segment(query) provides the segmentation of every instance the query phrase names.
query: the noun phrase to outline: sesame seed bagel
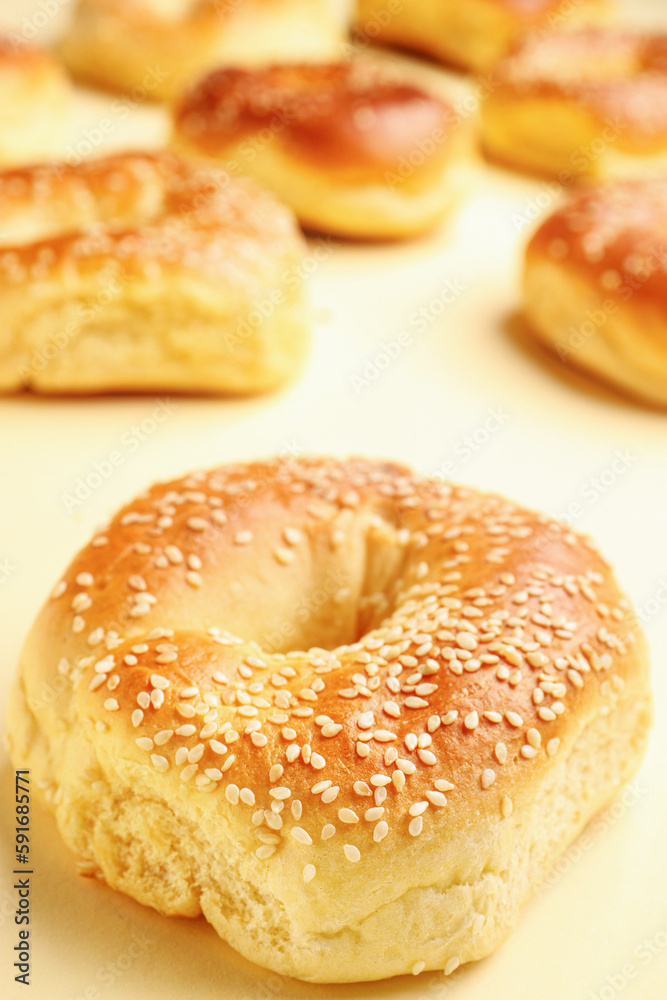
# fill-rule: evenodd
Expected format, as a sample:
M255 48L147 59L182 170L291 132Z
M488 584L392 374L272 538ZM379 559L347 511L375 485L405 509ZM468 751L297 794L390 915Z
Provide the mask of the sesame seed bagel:
M458 198L472 149L471 134L448 102L370 59L355 59L348 62L315 66L277 66L261 70L222 69L214 72L189 91L175 110L173 142L179 151L220 160L237 173L247 174L274 191L306 227L355 238L395 238L417 234L440 222Z
M556 177L567 186L577 179L602 178L658 173L667 164L667 35L633 33L623 29L591 28L575 32L545 34L526 38L494 71L496 86L482 106L483 141L488 154L510 166Z
M551 31L598 19L606 13L608 6L606 0L577 0L576 4L561 0L446 0L359 0L354 37L365 44L375 41L416 49L466 70L486 73L506 53L518 36L537 28Z
M24 388L53 393L92 393L110 391L256 392L273 388L298 370L307 346L309 319L300 267L305 247L291 212L245 179L234 179L218 168L187 163L170 154L128 153L70 166L61 163L0 172L0 300L4 317L0 337L0 390L11 391Z
M526 901L567 844L635 771L644 751L651 714L645 643L608 566L588 541L502 498L422 478L404 467L377 461L309 458L229 466L153 487L127 507L76 557L41 612L26 642L10 706L10 744L15 765L30 768L84 874L95 876L166 914L204 917L243 955L284 974L319 982L369 981L425 968L446 970L487 955L506 937Z
M667 407L667 261L664 238L667 222L667 179L645 181L624 180L582 190L538 227L527 248L524 277L525 312L532 334L558 355L563 363L585 369L642 402Z
M71 101L71 87L61 64L48 52L30 47L0 34L0 166L8 166L54 156L62 147L62 136L65 129Z
M321 61L338 57L350 25L354 0L138 0L79 0L69 31L61 45L62 56L76 77L114 90L129 91L136 89L140 100L170 100L201 75L217 66L261 66L276 62Z

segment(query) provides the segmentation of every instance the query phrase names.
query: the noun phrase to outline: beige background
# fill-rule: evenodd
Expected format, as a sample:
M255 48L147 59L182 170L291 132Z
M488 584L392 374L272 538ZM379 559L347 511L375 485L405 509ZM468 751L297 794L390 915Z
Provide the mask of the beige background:
M0 401L0 610L2 614L1 710L23 637L45 594L75 551L117 506L157 478L168 478L200 465L294 451L354 452L403 458L421 469L500 491L559 516L575 513L575 527L594 533L645 618L654 656L658 717L648 757L638 780L568 853L547 889L527 907L515 934L493 957L446 980L437 973L354 987L311 987L265 973L236 956L203 922L168 920L97 883L75 877L73 859L62 847L49 814L33 804L33 983L30 994L12 983L8 970L16 929L13 925L11 775L5 752L0 767L0 971L2 996L51 1000L195 997L199 1000L290 998L341 1000L345 998L495 1000L663 1000L667 995L667 546L667 417L618 400L583 381L565 381L550 364L526 351L511 319L517 309L521 249L534 219L556 201L549 185L480 166L471 199L449 227L425 239L403 246L365 247L319 244L312 282L318 325L312 356L302 379L275 396L245 401L170 400L154 419L156 399L133 398L62 401L23 398ZM114 125L96 151L160 142L166 131L161 111L142 104L125 116L113 99L81 92L65 147L75 147L104 116ZM0 0L0 26L17 27L42 8L60 10L37 35L44 42L60 31L73 0ZM412 343L360 391L351 381L404 330L412 330ZM68 510L65 498L114 450L123 461L85 500ZM665 0L626 2L625 18L667 26ZM423 306L433 314L447 282L464 290L420 333L410 319ZM439 73L444 86L460 97L462 85Z

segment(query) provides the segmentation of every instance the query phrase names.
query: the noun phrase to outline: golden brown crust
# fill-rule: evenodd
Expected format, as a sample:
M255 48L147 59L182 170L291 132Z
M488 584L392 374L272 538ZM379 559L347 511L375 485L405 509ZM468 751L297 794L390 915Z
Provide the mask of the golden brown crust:
M126 153L74 165L50 164L14 169L0 173L0 212L3 218L3 249L0 245L0 282L13 285L52 278L73 267L81 273L122 266L123 271L144 273L153 261L168 270L194 271L212 281L238 273L238 246L246 244L248 263L266 248L279 247L294 239L293 217L269 196L244 179L232 179L224 170L188 163L169 153Z
M424 141L433 141L434 132L442 137L427 165L436 170L448 155L447 138L459 124L457 114L443 99L365 59L344 63L321 65L279 66L257 71L229 69L213 72L187 94L175 112L175 128L180 138L202 154L219 156L244 137L271 130L273 141L279 141L290 156L300 158L327 172L341 172L349 178L361 181L383 180L386 170L396 170L401 159L412 155Z
M667 258L665 250L664 235L667 224L667 181L660 179L645 181L623 181L584 189L573 197L542 224L533 236L527 248L527 261L546 258L573 269L607 298L619 303L631 301L634 306L651 305L664 313L667 300Z
M535 783L596 710L605 687L634 684L634 641L625 603L605 563L588 545L540 515L529 513L502 499L423 480L398 467L367 462L298 461L228 468L155 487L119 513L105 532L78 555L39 620L34 641L63 636L48 658L54 666L62 656L77 691L73 711L100 724L134 761L166 771L165 782L205 788L229 803L229 787L248 788L254 807L270 810L272 786L289 787L289 798L303 803L303 815L286 817L284 836L297 825L315 842L327 822L336 826L332 852L348 843L364 851L395 851L413 835L411 807L425 802L423 823L447 823L448 808L501 819L515 794ZM349 576L302 625L289 614L309 596L303 580L321 584L329 573ZM369 553L366 568L346 564L345 558L361 544ZM340 789L332 803L311 791L320 780ZM387 823L387 843L373 844L378 822ZM339 810L351 809L357 818L348 827ZM383 806L376 819L362 820L366 810ZM268 777L277 764L281 780Z
M287 974L322 982L380 978L426 967L452 972L460 963L487 955L507 934L523 901L573 836L638 765L650 719L646 653L641 635L606 563L587 542L552 521L496 496L425 479L398 465L376 461L302 458L224 467L156 486L129 505L76 557L39 616L24 649L9 720L13 755L31 767L85 873L94 874L166 913L205 914L221 935L250 958ZM399 922L413 929L396 942Z

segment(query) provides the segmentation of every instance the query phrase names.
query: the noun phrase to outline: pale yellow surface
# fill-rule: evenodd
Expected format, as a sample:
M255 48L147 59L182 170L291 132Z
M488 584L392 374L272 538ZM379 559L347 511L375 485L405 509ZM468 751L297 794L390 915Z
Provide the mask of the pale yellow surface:
M0 401L1 522L0 599L3 627L2 712L22 641L45 595L75 552L110 513L149 483L203 465L296 450L368 453L403 458L421 469L503 492L593 532L637 606L653 650L657 719L645 764L636 780L568 851L538 897L524 911L516 930L494 955L445 979L440 972L359 986L312 986L263 972L225 945L203 921L169 920L94 881L77 878L73 862L46 811L33 807L35 954L32 992L10 983L4 965L0 990L10 1000L28 995L43 1000L147 1000L194 996L199 1000L504 1000L591 1000L614 981L623 1000L663 1000L667 978L667 881L665 776L667 764L667 564L665 418L583 383L570 382L523 350L506 325L520 303L521 249L534 222L558 202L553 186L483 167L472 200L449 226L414 244L367 247L312 241L308 265L320 322L312 358L301 379L277 396L231 402L142 398L97 399L85 402L20 399ZM100 153L138 141L152 144L164 140L167 125L154 108L132 108L88 93L81 95L65 148L88 142ZM15 942L11 869L10 770L5 756L0 771L0 949L6 960ZM633 17L666 25L663 3L627 3ZM15 3L18 24L39 5ZM119 463L86 483L114 452ZM4 3L0 15L7 23L11 5ZM110 130L98 136L102 119Z

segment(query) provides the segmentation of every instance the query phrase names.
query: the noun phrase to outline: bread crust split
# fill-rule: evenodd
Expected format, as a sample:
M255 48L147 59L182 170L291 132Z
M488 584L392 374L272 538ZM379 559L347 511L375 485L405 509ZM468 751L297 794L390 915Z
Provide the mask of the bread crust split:
M222 467L154 487L123 509L76 557L40 613L23 650L8 714L11 750L16 766L29 767L84 875L94 875L165 914L204 916L234 948L268 968L315 983L374 980L425 968L452 971L491 952L510 932L522 906L572 839L637 769L645 747L651 715L646 646L610 569L588 540L501 497L432 481L390 462L304 458Z

